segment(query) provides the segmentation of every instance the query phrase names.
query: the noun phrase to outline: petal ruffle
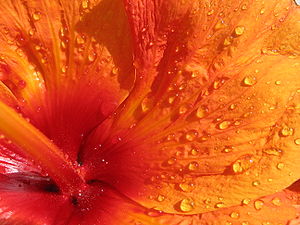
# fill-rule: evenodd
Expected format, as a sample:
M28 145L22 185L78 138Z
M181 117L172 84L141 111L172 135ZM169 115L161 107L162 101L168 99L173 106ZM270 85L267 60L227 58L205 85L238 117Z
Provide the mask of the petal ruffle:
M275 33L286 33L299 16L298 10L291 1L274 1L266 6L261 0L247 5L248 13L242 5L225 3L213 4L214 10L229 9L220 16L220 11L214 20L210 20L208 7L199 8L203 17L193 28L198 32L204 20L210 21L212 35L204 33L196 38L189 32L185 37L179 38L183 30L176 30L175 21L182 21L186 18L194 19L194 6L191 1L186 1L187 7L178 6L173 2L163 3L144 1L140 3L128 2L129 15L134 25L133 29L136 39L136 56L146 55L143 59L138 58L137 73L145 76L145 80L137 82L133 94L115 116L101 125L90 139L89 144L82 160L87 170L87 178L101 180L110 184L128 196L144 206L170 213L196 214L240 204L244 198L254 199L271 194L288 186L299 178L299 148L298 139L300 134L297 128L300 122L299 113L299 60L297 50L292 44L292 40L297 41L298 30L293 30L294 34L275 42L268 39ZM144 25L139 21L148 21L150 28L142 42L139 35ZM146 48L145 42L155 36L154 46L149 46L156 49L156 54ZM216 23L223 16L227 26ZM228 37L233 38L229 45L224 40ZM237 27L241 20L246 28ZM161 41L163 37L168 38L168 42ZM280 43L286 43L285 51ZM208 47L201 50L199 44ZM236 10L231 5L239 5ZM256 23L250 22L256 17ZM233 50L227 48L232 44ZM201 56L202 51L207 52ZM210 58L202 58L206 55Z
M1 80L17 98L23 113L30 118L32 123L51 139L68 154L72 160L76 159L80 147L80 143L91 130L111 113L128 94L134 80L134 76L132 68L131 45L128 25L126 21L124 8L119 1L100 1L88 2L76 1L31 1L12 0L0 3L3 12L0 19L2 28L0 41L2 47L0 51L1 59L0 65L1 71ZM97 28L91 25L94 20L98 21ZM102 21L96 19L101 14ZM115 19L109 19L113 15Z

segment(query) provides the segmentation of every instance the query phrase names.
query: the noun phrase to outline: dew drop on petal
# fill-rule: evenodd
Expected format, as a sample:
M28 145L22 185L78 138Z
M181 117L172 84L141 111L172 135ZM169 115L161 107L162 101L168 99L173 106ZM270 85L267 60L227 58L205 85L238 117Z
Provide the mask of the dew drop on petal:
M234 173L242 173L246 171L252 166L254 161L253 162L253 157L250 155L245 155L241 157L232 164L232 169Z
M261 200L256 200L254 203L254 208L257 210L261 210L264 204L265 203Z
M224 22L223 20L219 20L216 24L214 28L215 30L219 30L225 28L227 26Z
M300 0L295 0L296 5L300 6Z
M194 148L190 150L190 155L191 155L195 156L199 154L199 151L196 149Z
M224 153L228 153L232 151L233 149L234 148L228 146L224 148L223 151Z
M219 202L215 204L216 209L217 208L221 208L225 207L225 204L223 202Z
M253 181L252 184L254 186L259 186L260 184L260 182L258 181Z
M214 9L213 9L207 12L208 17L209 16L210 16L214 13Z
M271 201L273 205L278 206L282 205L280 204L282 203L280 198L276 197L273 199L271 200L273 201Z
M300 145L300 138L298 138L294 140L294 142L296 145Z
M185 105L183 105L179 107L179 113L180 115L184 114L188 111L188 107Z
M169 159L168 158L167 163L168 165L172 165L176 163L176 158L173 157Z
M230 123L230 121L224 121L218 124L218 128L221 130L227 129L229 127Z
M247 198L245 199L243 199L242 202L243 205L248 205L249 204L251 200Z
M229 107L230 110L234 110L235 109L237 105L235 104L231 104Z
M189 141L194 141L195 139L198 135L198 133L196 131L192 130L190 131L188 131L185 135L186 140Z
M181 183L180 182L179 187L183 192L190 192L194 190L195 189L195 185L192 183Z
M280 79L279 81L278 79L276 82L275 80L275 85L280 85L281 83Z
M165 200L165 196L161 195L158 195L157 197L157 201L160 202L164 201Z
M168 99L168 103L171 104L173 104L175 100L175 96L170 96Z
M32 15L33 20L36 21L40 20L41 18L41 13L39 12L34 12Z
M284 163L278 163L277 165L277 169L282 170L284 167L285 166Z
M200 119L205 117L207 113L207 109L202 107L199 107L196 112L196 117Z
M118 75L120 71L119 72L119 68L115 67L113 67L112 70L112 74L114 75Z
M243 26L237 26L234 31L236 36L240 36L244 33L245 29L245 27Z
M179 206L181 211L184 212L189 212L193 210L194 208L194 201L191 199L187 199L189 198L181 200L180 204Z
M245 78L244 76L243 83L245 86L252 86L257 83L256 77L252 76L246 76Z
M146 97L142 100L141 105L142 112L144 112L144 113L150 110L151 106L151 102L149 98L147 97Z
M76 43L79 45L81 45L85 43L85 40L83 36L78 35L76 38Z
M282 154L282 150L281 149L273 148L266 148L268 149L264 149L263 152L269 155L280 156Z
M188 170L193 171L197 170L199 166L199 164L195 161L191 162L188 164Z
M292 136L294 132L293 128L285 127L283 127L280 131L280 135L284 137L291 136Z
M94 62L96 60L97 56L98 55L94 52L91 52L88 56L89 63L90 62Z
M83 9L87 9L89 6L89 1L87 0L83 0L81 4L81 5Z
M152 209L149 209L151 210L147 210L145 213L149 216L152 217L156 217L161 216L161 213L163 212Z
M265 12L265 8L263 8L260 10L260 13L262 16Z
M238 219L240 216L238 212L232 212L230 215L231 218Z

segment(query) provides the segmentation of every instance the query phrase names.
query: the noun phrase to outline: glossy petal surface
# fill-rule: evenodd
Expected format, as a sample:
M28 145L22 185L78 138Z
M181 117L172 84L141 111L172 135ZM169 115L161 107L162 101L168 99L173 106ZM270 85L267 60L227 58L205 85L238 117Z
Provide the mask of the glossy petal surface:
M157 225L218 225L288 223L295 224L296 209L299 204L297 191L282 191L300 178L300 64L299 59L300 47L300 10L294 1L288 0L206 0L202 1L152 0L101 0L65 1L10 0L1 3L0 28L0 98L1 104L0 131L8 137L0 135L0 223L15 224L75 224L128 225L132 224Z
M99 179L109 183L131 198L145 206L171 213L181 213L190 214L201 213L239 204L245 198L255 199L261 196L271 194L288 186L299 178L299 146L294 142L300 134L297 128L300 122L299 113L299 66L298 49L293 43L299 43L297 21L299 10L291 1L271 1L267 4L262 1L246 2L235 1L223 3L216 1L210 8L208 4L193 1L177 2L144 1L137 3L129 1L126 5L136 43L135 50L137 72L140 76L135 88L116 116L102 124L91 139L83 161L87 167L87 178L92 179ZM180 208L183 201L193 205L188 210ZM184 27L193 29L182 33ZM216 15L210 16L212 8ZM96 154L93 149L99 149ZM282 39L275 38L281 35Z

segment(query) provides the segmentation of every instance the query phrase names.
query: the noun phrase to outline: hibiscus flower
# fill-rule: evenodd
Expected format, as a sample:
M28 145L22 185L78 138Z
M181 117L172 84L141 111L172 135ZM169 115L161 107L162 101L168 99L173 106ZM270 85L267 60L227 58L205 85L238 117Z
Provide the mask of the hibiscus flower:
M233 225L261 225L298 224L300 163L300 10L298 1L287 0L53 0L1 0L0 31L0 224L41 225Z

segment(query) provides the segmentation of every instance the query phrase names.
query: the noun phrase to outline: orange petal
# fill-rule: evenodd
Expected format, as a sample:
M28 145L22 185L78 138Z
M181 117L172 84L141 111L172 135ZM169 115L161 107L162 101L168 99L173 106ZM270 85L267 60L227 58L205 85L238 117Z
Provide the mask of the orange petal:
M143 98L150 92L157 101L171 86L188 79L188 77L180 78L178 74L185 71L199 77L195 84L199 88L208 77L215 78L217 74L208 74L209 70L217 69L225 63L230 63L242 56L240 63L245 62L261 52L262 45L268 36L284 23L287 17L294 14L296 6L291 0L278 0L270 2L249 0L243 1L234 0L226 1L189 1L179 2L175 0L169 1L156 1L146 0L140 1L124 0L132 30L134 43L135 65L138 78L134 89L127 101L125 109L122 109L122 116L118 125L122 127L126 124L134 124L134 119L131 115L138 107ZM232 55L236 56L233 60Z
M91 130L111 113L128 94L134 80L134 75L132 67L132 57L131 42L124 8L120 1L39 1L35 0L25 1L18 0L0 3L3 12L0 17L1 28L0 73L0 79L18 100L24 114L31 119L32 123L68 153L71 159L75 160L80 147L80 143ZM98 20L99 14L102 19Z
M265 197L251 201L248 199L244 199L243 205L238 206L230 207L226 209L220 209L216 211L197 215L193 215L185 216L176 214L172 215L172 214L157 213L156 216L153 212L153 217L148 217L143 224L158 224L173 225L178 224L191 225L195 224L208 225L255 225L287 224L290 219L295 218L296 213L296 209L291 205L292 202L284 192L280 192L273 195Z
M208 49L205 54L210 58L204 59L200 53L190 52L192 43L197 44L189 32L186 36L187 41L177 36L183 32L174 26L174 37L170 29L187 14L180 11L183 7L174 7L181 12L173 11L173 5L168 2L159 7L154 7L151 1L143 1L143 4L128 3L130 17L133 22L134 35L141 31L141 22L153 19L152 14L160 18L162 11L158 9L170 10L170 16L163 14L163 19L150 22L160 21L162 25L158 30L166 33L170 30L170 43L161 44L166 49L163 55L156 47L157 53L154 60L142 41L137 38L136 54L145 55L137 69L137 73L144 73L150 64L156 73L153 78L153 70L149 70L149 78L145 77L145 82L136 83L137 87L117 115L100 126L89 141L89 148L83 156L83 161L86 166L88 179L98 179L109 183L142 205L169 213L197 214L239 204L245 198L253 199L271 194L288 186L299 178L300 163L299 153L299 119L300 82L298 78L300 69L297 47L292 42L298 43L299 28L288 32L299 17L299 12L290 1L272 1L272 4L264 5L263 1L255 1L254 5L248 4L248 14L242 5L236 9L236 4L222 3L223 8L230 11L223 16L231 25L227 25L224 32L212 31L216 36L212 43L206 38ZM217 41L222 45L225 38L235 30L239 20L259 33L249 34L239 41L237 34L232 37L237 51L230 53L226 47L213 49ZM204 7L199 14L208 20L208 8ZM280 34L281 40L268 39L276 34ZM181 203L193 205L187 210L181 207ZM265 23L251 23L253 18ZM148 82L152 83L151 92L147 88ZM160 35L151 30L148 35ZM176 50L178 46L182 49L176 56ZM288 48L281 47L284 42ZM261 11L263 4L266 12ZM247 47L252 41L254 46ZM144 10L142 4L148 5ZM212 51L216 55L208 55ZM273 29L274 24L279 28Z

